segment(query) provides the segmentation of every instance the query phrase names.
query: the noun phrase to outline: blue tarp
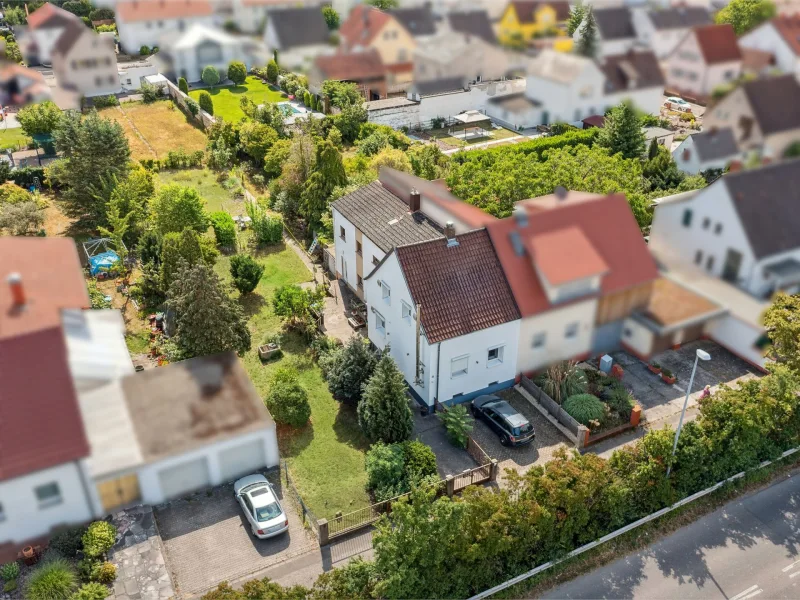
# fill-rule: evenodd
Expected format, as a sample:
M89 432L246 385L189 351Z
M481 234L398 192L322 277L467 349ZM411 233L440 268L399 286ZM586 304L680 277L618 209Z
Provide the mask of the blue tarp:
M94 276L101 272L109 272L114 266L120 262L120 259L116 252L112 251L105 251L107 252L100 253L89 258L90 274Z

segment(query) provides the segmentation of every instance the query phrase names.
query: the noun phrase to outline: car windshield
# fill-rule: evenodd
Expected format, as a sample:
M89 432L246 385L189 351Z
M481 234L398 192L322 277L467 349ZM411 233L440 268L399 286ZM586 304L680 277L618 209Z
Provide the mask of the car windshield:
M259 507L256 508L256 517L259 522L262 522L270 520L280 516L281 512L281 508L277 503L273 502L265 506Z
M513 435L517 436L529 434L533 429L532 425L528 423L519 427L513 427Z

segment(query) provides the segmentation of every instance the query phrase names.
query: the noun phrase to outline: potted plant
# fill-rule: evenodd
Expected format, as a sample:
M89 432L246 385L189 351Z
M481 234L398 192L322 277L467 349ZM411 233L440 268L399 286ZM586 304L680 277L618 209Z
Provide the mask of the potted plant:
M677 376L673 374L670 370L666 368L662 368L661 375L661 380L670 385L674 384L677 380Z
M659 374L663 371L659 363L655 361L651 361L649 365L648 366L649 371L655 374Z

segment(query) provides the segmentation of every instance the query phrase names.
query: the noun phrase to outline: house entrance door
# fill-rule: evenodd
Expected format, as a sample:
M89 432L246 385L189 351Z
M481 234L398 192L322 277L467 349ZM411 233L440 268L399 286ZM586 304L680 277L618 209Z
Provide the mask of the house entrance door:
M722 278L727 281L735 284L738 280L739 272L742 260L742 254L739 252L728 248L722 274Z

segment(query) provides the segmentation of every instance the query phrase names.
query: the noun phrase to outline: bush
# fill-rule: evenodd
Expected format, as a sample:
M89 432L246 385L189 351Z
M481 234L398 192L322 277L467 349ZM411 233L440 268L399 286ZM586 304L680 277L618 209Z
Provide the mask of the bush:
M70 600L103 600L109 596L109 590L107 586L101 583L95 582L90 582L82 585L70 598Z
M152 103L162 98L161 88L148 82L144 82L141 84L140 91L143 98L143 102L147 104Z
M340 349L342 345L341 341L334 337L323 335L317 335L311 343L309 349L312 356L316 361L336 350Z
M5 582L2 589L4 593L10 594L16 591L18 586L18 582L16 578Z
M371 378L377 363L376 356L362 338L355 336L349 339L340 353L337 353L337 363L331 366L326 378L331 392L338 400L356 404L361 400L364 386Z
M579 369L574 361L564 361L550 366L547 371L537 378L536 382L546 394L558 404L560 404L569 397L577 394L586 393L588 388L588 384L584 369Z
M0 576L4 581L8 581L15 580L19 575L20 571L20 567L18 562L14 561L14 562L7 563L0 566Z
M186 105L188 110L192 116L196 116L197 115L199 111L199 107L197 103L192 99L191 98L187 100L187 104Z
M23 188L28 189L35 184L37 179L41 185L45 179L45 169L41 167L23 167L12 170L11 177L12 181L17 185Z
M274 85L277 81L279 71L277 64L274 60L270 60L267 65L266 72L266 80Z
M188 83L186 79L184 77L180 77L178 81L178 87L180 91L187 95L188 95L189 91Z
M205 91L201 91L198 97L198 101L200 108L212 116L214 113L213 101L210 94Z
M431 447L417 440L404 442L403 446L405 458L405 471L409 481L413 485L420 482L425 478L438 475L437 463L435 455Z
M255 234L256 239L259 243L266 244L272 244L281 242L283 238L283 218L279 215L270 215L261 206L248 201L246 208L247 213L251 220L251 226Z
M268 393L265 399L266 405L276 422L294 427L301 427L307 423L311 415L311 411L306 391L299 383L297 372L293 369L281 366L275 373Z
M229 64L228 68L227 77L237 86L241 85L245 82L247 74L246 67L244 63L240 61L234 61Z
M225 247L232 247L236 245L236 225L232 217L229 213L222 211L210 213L209 218L215 234L217 245Z
M405 478L405 454L401 444L384 444L379 442L372 445L366 454L365 463L367 475L367 489L373 493L375 501L379 502L406 493L408 489Z
M244 254L237 254L231 258L230 270L234 285L238 289L241 294L247 294L252 292L257 286L263 274L265 267L248 255Z
M69 562L65 559L58 558L47 561L33 571L25 584L24 597L28 600L68 600L77 587L78 581L75 573Z
M605 415L605 408L603 403L596 397L590 394L583 393L571 396L563 403L562 408L577 421L585 426L589 426L592 421L602 421Z
M212 87L216 85L220 82L221 78L219 71L214 67L209 65L203 68L201 75L201 80L207 85Z
M55 534L51 539L49 543L49 547L55 550L64 557L70 559L75 557L78 551L82 549L83 543L82 537L86 531L85 527L80 526L63 530Z
M114 545L117 531L114 525L106 521L96 521L90 524L82 539L83 543L83 551L86 556L96 558L104 555Z
M107 96L97 96L92 99L92 106L97 109L100 109L119 105L118 99L113 95L109 95Z
M624 419L630 419L632 411L636 404L635 400L632 394L621 386L620 388L613 389L606 402L610 408L619 414Z
M91 581L92 577L92 573L95 568L102 563L100 560L93 558L85 557L77 562L77 570L81 581L86 582Z
M92 568L90 577L92 581L104 584L109 584L113 583L117 576L117 570L115 565L108 561L99 563Z
M473 428L473 421L466 408L462 403L451 407L444 412L439 414L439 417L445 427L447 436L451 443L457 447L466 448L469 434Z
M151 54L151 50L148 46L144 45L142 45L139 50L140 55L143 56L147 56Z

